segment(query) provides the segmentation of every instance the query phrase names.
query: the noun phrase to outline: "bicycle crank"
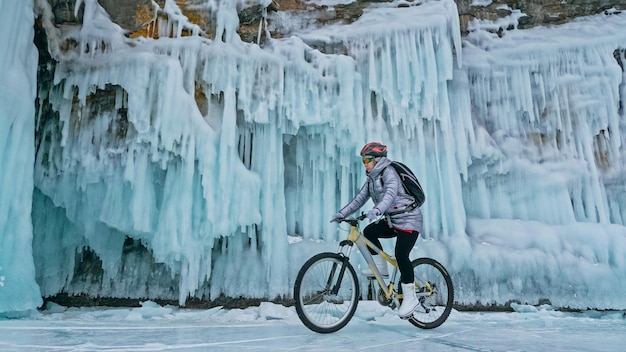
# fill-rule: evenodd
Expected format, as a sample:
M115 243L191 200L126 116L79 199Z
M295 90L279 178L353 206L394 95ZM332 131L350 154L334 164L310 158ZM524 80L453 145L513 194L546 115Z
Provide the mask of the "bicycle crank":
M396 307L390 305L394 302L393 301L391 298L387 298L383 290L379 288L377 292L377 299L380 305L381 304L383 306L391 306L392 309Z

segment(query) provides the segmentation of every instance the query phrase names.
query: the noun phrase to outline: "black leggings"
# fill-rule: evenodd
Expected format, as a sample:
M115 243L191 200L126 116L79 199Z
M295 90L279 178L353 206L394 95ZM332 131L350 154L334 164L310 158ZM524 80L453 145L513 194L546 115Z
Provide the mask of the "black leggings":
M366 226L363 232L365 237L382 250L382 245L379 238L390 238L397 237L395 248L395 255L401 275L401 283L413 283L414 279L413 270L409 256L411 250L415 244L420 233L416 231L410 233L396 230L396 229L389 227L388 222L384 219L370 224ZM369 248L370 254L376 254L376 252Z

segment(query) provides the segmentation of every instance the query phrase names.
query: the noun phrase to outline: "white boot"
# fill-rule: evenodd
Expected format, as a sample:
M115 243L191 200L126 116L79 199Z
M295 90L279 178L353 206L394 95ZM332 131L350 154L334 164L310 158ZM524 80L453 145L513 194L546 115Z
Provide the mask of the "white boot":
M384 278L387 278L389 274L388 273L387 263L386 261L382 256L378 255L372 255L373 260L376 265L379 272ZM373 277L374 275L370 269L369 270L369 267L363 270L362 269L362 274L366 276Z
M401 318L405 319L411 316L413 312L419 304L419 302L416 297L415 290L415 283L404 284L406 283L401 283L403 298L402 302L398 310L398 314Z

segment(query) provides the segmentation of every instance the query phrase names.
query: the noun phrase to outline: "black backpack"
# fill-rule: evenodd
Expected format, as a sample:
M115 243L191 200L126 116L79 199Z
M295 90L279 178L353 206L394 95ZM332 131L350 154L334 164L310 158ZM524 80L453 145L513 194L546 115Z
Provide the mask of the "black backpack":
M404 188L405 192L414 198L416 203L417 207L421 207L425 201L425 194L422 187L413 172L407 166L400 162L396 161L391 161L391 164L399 175ZM382 183L382 177L381 180Z

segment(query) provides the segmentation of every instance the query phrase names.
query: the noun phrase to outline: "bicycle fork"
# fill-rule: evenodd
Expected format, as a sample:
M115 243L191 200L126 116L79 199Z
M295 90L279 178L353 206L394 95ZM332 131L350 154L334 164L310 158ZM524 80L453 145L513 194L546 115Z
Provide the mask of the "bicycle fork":
M349 260L349 256L344 255L342 259L342 264L333 263L332 269L327 280L326 287L330 295L335 297L337 296L346 270L347 264ZM337 280L334 280L335 273L338 265L341 265L338 275ZM333 283L334 281L334 285L331 289L330 287ZM334 302L337 303L339 302Z

